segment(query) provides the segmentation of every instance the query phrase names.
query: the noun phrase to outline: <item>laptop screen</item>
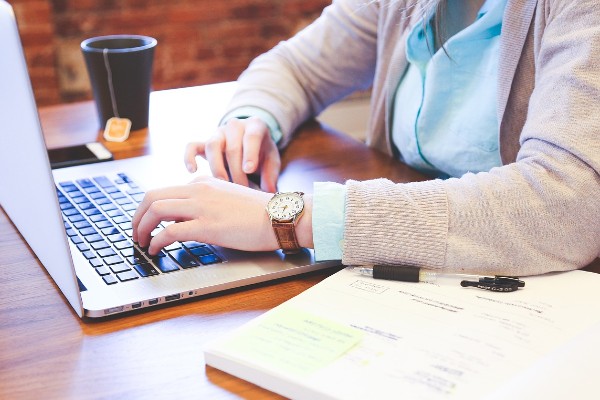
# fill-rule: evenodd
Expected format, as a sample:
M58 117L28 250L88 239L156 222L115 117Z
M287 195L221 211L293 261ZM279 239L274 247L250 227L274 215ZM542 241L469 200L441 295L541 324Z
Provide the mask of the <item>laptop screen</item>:
M82 316L83 310L82 303L56 196L56 191L52 176L32 89L13 11L9 4L0 0L0 92L0 203L29 245L46 268L78 314Z

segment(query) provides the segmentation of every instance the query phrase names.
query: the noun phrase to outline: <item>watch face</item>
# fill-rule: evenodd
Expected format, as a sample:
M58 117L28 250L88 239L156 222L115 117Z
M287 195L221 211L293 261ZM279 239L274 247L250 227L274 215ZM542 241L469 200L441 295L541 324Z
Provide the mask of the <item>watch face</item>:
M278 221L288 221L292 220L296 217L303 211L304 203L302 196L297 193L294 192L290 193L278 193L271 199L267 205L267 210L271 218Z

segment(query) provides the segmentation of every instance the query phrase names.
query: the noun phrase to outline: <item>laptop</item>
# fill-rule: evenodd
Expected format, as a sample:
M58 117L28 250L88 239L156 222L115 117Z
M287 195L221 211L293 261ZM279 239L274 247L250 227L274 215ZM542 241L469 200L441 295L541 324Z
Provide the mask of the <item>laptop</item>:
M183 167L180 153L171 159L148 156L52 170L50 166L14 15L9 3L0 0L0 125L0 204L74 309L79 317L98 318L178 301L221 291L335 266L336 262L315 262L312 250L306 250L299 255L287 256L280 252L243 252L196 242L176 243L166 248L156 257L150 257L131 240L131 218L145 191L150 188L189 182L190 176ZM211 174L204 162L202 173Z

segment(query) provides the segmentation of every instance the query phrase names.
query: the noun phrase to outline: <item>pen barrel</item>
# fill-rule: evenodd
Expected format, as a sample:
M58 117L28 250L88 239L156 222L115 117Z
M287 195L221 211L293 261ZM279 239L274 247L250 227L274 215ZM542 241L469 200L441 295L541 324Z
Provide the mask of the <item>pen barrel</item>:
M394 280L406 282L419 282L419 272L420 268L414 267L403 267L383 265L377 265L373 267L373 278L377 279Z
M445 285L446 284L454 285L455 284L461 284L462 281L478 281L482 276L469 274L464 274L442 273L430 270L421 269L420 274L420 282Z

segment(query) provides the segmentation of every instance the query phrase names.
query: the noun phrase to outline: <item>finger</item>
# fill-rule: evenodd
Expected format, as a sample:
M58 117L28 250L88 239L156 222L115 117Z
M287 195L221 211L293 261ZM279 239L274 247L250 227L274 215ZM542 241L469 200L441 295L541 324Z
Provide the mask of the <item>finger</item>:
M149 208L154 202L166 199L182 199L189 198L190 188L187 184L183 186L170 187L152 190L147 192L142 201L138 206L132 220L132 227L133 231L132 236L133 240L137 242L139 238L138 231L138 227L143 217Z
M151 205L143 216L137 228L138 232L138 242L141 247L147 247L150 241L152 231L163 221L183 221L196 219L197 214L196 203L187 199L183 200L181 199L169 200L164 200L156 201Z
M228 175L223 153L226 144L225 135L225 127L220 127L215 135L214 135L206 142L204 151L206 160L208 161L213 176L219 179L225 180L229 180L229 175Z
M148 247L148 251L151 255L155 255L163 248L177 241L199 241L203 242L206 241L201 238L201 233L200 229L201 225L198 220L190 220L188 221L178 222L167 226L155 236L151 240Z
M184 153L184 162L188 171L191 173L197 172L197 168L196 155L204 155L205 149L205 142L193 142L187 144Z
M273 141L269 138L271 141L262 164L261 177L261 189L266 192L275 193L277 190L277 182L281 168L281 159L277 148Z
M246 186L248 186L247 177L242 168L242 156L243 138L245 131L246 121L234 120L229 121L225 130L225 138L226 142L225 147L225 155L230 177L232 182Z
M243 149L242 164L243 172L247 174L254 173L257 169L259 163L261 147L263 145L263 141L266 135L268 135L268 127L263 121L257 118L251 118L247 121L245 132L243 136Z

